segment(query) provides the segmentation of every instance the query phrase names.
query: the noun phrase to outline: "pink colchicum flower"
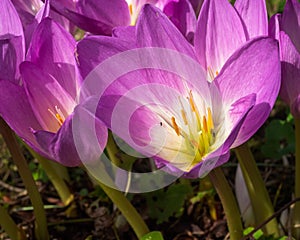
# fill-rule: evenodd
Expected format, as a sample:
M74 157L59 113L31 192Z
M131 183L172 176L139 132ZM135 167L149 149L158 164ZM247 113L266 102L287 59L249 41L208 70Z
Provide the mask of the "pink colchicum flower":
M54 20L63 26L69 32L73 31L72 27L69 21L64 17L54 11L50 9L50 0L40 1L42 0L11 0L16 9L19 15L24 29L24 33L26 42L26 47L28 47L33 33L35 29L42 19L50 16Z
M108 35L112 35L113 32L113 28L130 26L135 24L137 17L143 5L149 3L155 5L165 12L185 36L192 42L193 34L196 24L196 17L192 6L188 0L125 0L81 0L77 1L69 0L52 0L51 5L57 12L66 17L75 24L84 30L93 34Z
M200 12L195 37L195 46L198 53L200 64L206 69L211 80L212 81L225 63L227 59L231 56L234 51L251 38L259 36L268 35L267 14L264 0L253 1L249 0L237 0L235 3L235 8L226 0L206 0L203 4ZM228 36L230 32L230 37Z
M123 139L133 148L146 156L151 156L155 159L158 166L167 166L171 173L181 173L188 177L201 177L212 169L228 161L230 148L241 144L250 138L264 122L276 99L280 85L280 65L277 42L269 37L259 37L247 42L240 47L224 60L224 66L216 65L219 71L211 82L206 80L206 74L201 74L195 79L185 79L172 73L157 69L143 69L131 72L120 77L110 84L103 82L99 78L99 86L104 85L108 86L100 100L97 115L114 133ZM134 43L130 44L131 38L109 38L101 36L86 37L77 46L79 65L83 77L87 76L98 64L115 55L135 49L151 48L170 49L198 63L199 70L204 59L201 50L202 45L195 41L195 49L160 10L150 5L145 5L137 22ZM233 39L232 32L223 35L226 24L221 21L213 22L217 19L209 16L207 20L215 23L216 35L220 32L224 42L229 43ZM210 42L210 47L205 49L213 54L212 57L217 57L216 53L221 51L220 47L225 48L227 54L229 46L225 44L221 46L219 41L212 41L220 38L216 36ZM204 29L209 30L209 23L206 28L197 29L195 39L199 41L205 33ZM168 61L163 53L160 60L158 55L153 53L157 58L146 59L145 61L160 62ZM182 62L181 69L190 69L190 61ZM200 21L205 21L201 12L198 27L203 25ZM216 15L224 13L212 8ZM230 12L226 11L227 18L231 19ZM124 66L131 64L125 60ZM241 21L233 17L233 21ZM243 26L237 25L241 30Z
M0 79L11 81L17 83L20 81L20 75L18 67L20 63L24 60L25 56L25 43L23 30L21 22L16 10L10 0L2 0L0 3L0 8L5 10L0 16L0 48L1 52L0 65Z
M280 51L280 55L282 71L282 80L280 92L280 97L290 106L291 112L295 117L300 118L300 40L300 2L293 0L287 0L283 13L281 14L274 15L271 20L270 29L270 34L274 37L279 40Z
M67 32L59 24L48 18L44 18L35 30L25 61L20 66L20 70L22 81L22 85L17 84L4 80L0 80L0 114L13 130L31 147L37 152L66 166L77 166L81 164L81 160L78 156L76 148L73 141L72 124L73 117L77 117L79 122L89 116L83 109L77 106L76 98L81 81L81 77L78 71L76 60L74 55L75 47L75 41L71 35ZM90 147L86 146L87 152ZM105 145L105 136L103 145ZM82 131L85 131L83 126Z
M194 43L197 56L200 64L207 72L208 80L212 82L219 73L230 56L239 48L249 40L259 36L268 36L268 26L266 6L264 0L253 1L249 0L237 0L234 7L226 0L205 0L201 8L197 24ZM239 131L239 136L233 144L235 147L248 140L250 136L247 129L251 125L253 121L264 122L267 118L271 110L270 106L264 104L265 90L257 93L256 105L249 115L242 127L243 131ZM260 116L252 115L256 111L260 112ZM256 131L262 125L258 124Z

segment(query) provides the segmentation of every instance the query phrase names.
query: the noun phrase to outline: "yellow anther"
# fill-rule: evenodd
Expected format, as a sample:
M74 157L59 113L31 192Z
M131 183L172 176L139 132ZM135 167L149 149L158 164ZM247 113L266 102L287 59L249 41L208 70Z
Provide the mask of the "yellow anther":
M207 134L208 133L208 129L206 117L204 115L203 117L202 126L205 133L203 134Z
M57 120L60 126L62 126L64 122L65 118L62 112L59 108L60 107L56 106L55 107L56 112L53 112L49 107L48 110L53 117Z
M212 113L210 107L208 107L207 110L208 110L207 123L209 129L214 129L214 125L212 117Z
M133 15L133 8L131 3L129 6L130 15Z
M192 93L192 91L190 91L189 94L189 99L188 97L190 104L191 108L193 112L196 112L196 108Z
M178 136L180 135L180 130L176 122L175 117L172 117L171 119L172 123L172 127L173 127L175 131Z
M61 114L56 113L55 116L58 121L60 125L62 125L64 121L63 118L59 115Z
M219 72L217 70L216 72L216 76L218 76Z

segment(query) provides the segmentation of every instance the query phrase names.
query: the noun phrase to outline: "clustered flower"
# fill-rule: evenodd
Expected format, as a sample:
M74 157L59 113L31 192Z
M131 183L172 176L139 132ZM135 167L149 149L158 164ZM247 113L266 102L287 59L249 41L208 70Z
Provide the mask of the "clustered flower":
M294 117L300 117L300 68L299 3L295 0L288 0L283 13L272 17L269 24L264 0L236 0L234 6L227 0L143 0L139 1L109 0L47 0L43 2L36 0L0 0L0 7L5 10L0 14L0 62L0 115L26 144L42 155L67 166L76 166L99 156L106 146L108 130L125 141L128 145L144 156L153 158L158 167L164 167L168 172L194 178L203 176L216 167L228 161L231 149L245 143L262 125L268 117L279 94L289 104ZM91 142L90 131L95 132L97 142ZM88 82L93 74L97 76L92 83ZM121 61L110 61L120 56ZM94 150L96 144L101 151ZM81 149L78 153L78 143Z

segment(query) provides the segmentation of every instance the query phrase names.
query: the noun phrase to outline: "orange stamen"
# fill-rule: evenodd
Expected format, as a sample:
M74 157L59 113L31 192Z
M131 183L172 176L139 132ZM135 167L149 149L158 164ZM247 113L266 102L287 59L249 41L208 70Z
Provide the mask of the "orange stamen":
M61 114L56 113L55 116L58 121L60 124L61 125L62 125L64 121L60 115Z
M178 136L180 135L180 130L176 122L175 117L173 117L171 118L172 124L172 125L175 131Z
M208 129L206 117L204 115L203 117L203 122L202 120L203 125L202 126L205 133L208 133Z
M189 100L191 108L193 112L196 112L196 108L192 93L192 91L190 91L189 94Z
M210 107L207 108L208 112L208 117L207 122L209 130L210 129L214 129L214 125L212 117L212 113Z

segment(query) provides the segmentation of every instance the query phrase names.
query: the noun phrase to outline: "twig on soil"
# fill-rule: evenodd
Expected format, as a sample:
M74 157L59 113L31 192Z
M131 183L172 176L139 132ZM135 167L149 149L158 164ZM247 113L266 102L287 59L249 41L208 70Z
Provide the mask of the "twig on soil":
M18 193L22 193L26 192L27 194L27 190L22 188L12 186L0 180L0 186L4 188L9 190L10 191L16 192Z
M277 211L264 221L255 228L248 234L241 239L242 240L246 240L250 237L257 231L260 229L274 218L276 217L282 212L286 209L290 207L293 204L299 201L300 201L300 197L299 197L297 198L296 198L291 201L285 205Z

